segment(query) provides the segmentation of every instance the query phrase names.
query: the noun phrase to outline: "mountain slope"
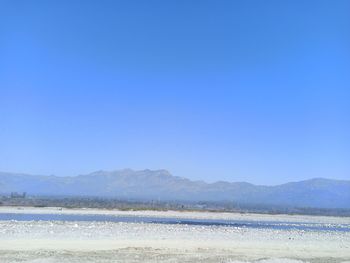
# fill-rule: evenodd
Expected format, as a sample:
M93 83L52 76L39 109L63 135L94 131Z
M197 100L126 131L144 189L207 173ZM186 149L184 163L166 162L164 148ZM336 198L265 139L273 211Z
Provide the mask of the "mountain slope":
M289 183L276 186L259 186L242 182L238 183L218 182L210 184L202 181L193 181L184 178L173 176L166 170L148 170L136 171L129 169L109 172L99 171L90 174L73 177L42 176L6 173L0 173L0 193L7 194L14 192L26 192L30 195L77 196L94 196L113 197L129 199L147 199L199 201L231 201L241 204L281 205L288 206L326 208L350 208L350 181L333 180L318 178L305 181Z

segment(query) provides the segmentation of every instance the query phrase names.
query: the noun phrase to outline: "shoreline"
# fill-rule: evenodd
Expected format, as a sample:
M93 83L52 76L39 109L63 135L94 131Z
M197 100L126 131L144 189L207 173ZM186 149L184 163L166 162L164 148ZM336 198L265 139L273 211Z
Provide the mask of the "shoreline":
M189 225L125 222L69 221L30 221L0 220L0 258L8 257L10 262L16 262L17 254L24 258L28 258L28 263L33 258L40 258L44 263L47 258L53 258L53 262L73 262L77 258L82 262L117 262L113 259L123 256L126 262L169 262L160 260L154 260L154 258L171 259L182 257L184 262L247 262L268 259L275 263L282 258L311 262L333 263L350 262L350 232L326 231L308 231L293 229L286 230L217 226ZM282 215L276 216L252 214L212 213L208 212L148 211L129 211L90 209L67 209L55 207L47 208L24 208L0 207L0 213L30 213L75 214L86 215L97 214L119 216L135 216L198 218L267 221L271 220L284 222L289 221L303 223L314 222L323 224L342 223L349 223L350 219L338 218ZM92 255L98 256L102 261L88 261Z
M236 220L266 221L289 221L301 223L306 223L310 222L317 223L348 224L350 224L350 217L325 216L313 215L301 215L279 214L242 213L234 212L222 212L200 211L187 211L169 210L165 211L153 210L125 210L111 209L89 208L76 208L54 207L39 207L17 206L0 206L0 213L33 214L60 214L93 215L124 216L146 217L179 218L191 219Z

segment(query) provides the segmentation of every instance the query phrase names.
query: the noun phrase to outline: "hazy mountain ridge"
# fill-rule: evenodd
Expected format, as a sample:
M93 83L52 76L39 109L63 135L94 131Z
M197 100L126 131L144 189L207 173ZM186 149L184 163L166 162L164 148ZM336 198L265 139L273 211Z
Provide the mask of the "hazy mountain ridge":
M242 204L253 204L282 205L304 207L335 208L350 208L350 181L318 178L297 182L293 182L275 186L269 186L255 185L243 182L224 182L206 183L202 181L192 181L183 177L172 176L167 170L146 170L136 171L129 169L114 171L98 171L85 175L80 175L73 177L44 176L8 173L0 173L0 194L8 194L12 192L26 192L30 195L80 196L98 196L131 199L179 200L194 201L231 201Z

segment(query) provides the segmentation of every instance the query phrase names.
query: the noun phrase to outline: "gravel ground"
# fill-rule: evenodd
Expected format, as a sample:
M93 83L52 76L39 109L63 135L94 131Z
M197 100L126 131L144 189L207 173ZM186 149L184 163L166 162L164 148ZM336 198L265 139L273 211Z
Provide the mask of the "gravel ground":
M24 262L31 263L41 263L96 262L100 263L111 262L224 262L292 263L309 262L350 262L350 232L336 231L310 231L291 229L287 230L265 229L259 229L240 227L163 224L96 222L33 221L0 221L0 263ZM292 216L293 222L327 224L349 223L347 218L302 217ZM249 220L271 220L263 215L249 215ZM210 218L213 213L193 213L192 217ZM213 214L217 217L239 217L241 215ZM291 216L276 216L282 223ZM166 212L162 212L161 216L169 216ZM184 215L190 217L190 212ZM172 217L176 212L171 212ZM134 214L139 217L139 212ZM53 209L51 211L62 211ZM183 218L184 213L180 213Z

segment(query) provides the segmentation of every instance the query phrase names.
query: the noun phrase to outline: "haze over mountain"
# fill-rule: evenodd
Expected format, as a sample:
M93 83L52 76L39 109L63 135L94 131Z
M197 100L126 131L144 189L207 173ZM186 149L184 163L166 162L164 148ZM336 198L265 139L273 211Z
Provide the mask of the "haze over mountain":
M250 204L279 205L301 207L330 208L350 208L350 181L334 180L319 178L273 186L254 185L246 182L223 182L207 183L203 181L192 181L183 177L172 176L167 170L146 170L136 171L129 169L114 171L99 171L88 174L71 177L43 176L0 172L0 194L8 194L12 192L26 192L30 195L61 196L92 196L147 200L153 199L165 201L171 200L196 201L231 201L240 204Z

